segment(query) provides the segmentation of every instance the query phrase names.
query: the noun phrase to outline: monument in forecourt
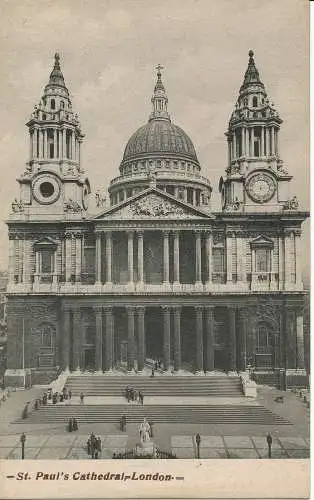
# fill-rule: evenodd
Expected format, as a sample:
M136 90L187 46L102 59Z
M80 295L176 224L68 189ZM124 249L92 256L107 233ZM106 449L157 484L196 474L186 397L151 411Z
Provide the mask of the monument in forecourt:
M305 385L303 322L303 290L300 255L302 223L309 214L301 209L295 196L289 194L293 181L280 156L279 136L282 120L268 96L250 50L248 65L226 132L227 167L221 166L221 211L211 210L212 183L204 176L192 141L182 129L173 123L168 110L168 100L159 65L152 100L152 111L147 122L132 135L125 148L118 175L111 182L108 190L109 204L97 195L98 213L89 213L91 189L85 168L81 163L81 152L84 136L62 73L59 54L55 55L54 66L39 102L35 107L27 124L29 136L29 156L26 168L17 179L20 191L12 204L12 212L7 222L9 239L8 326L8 356L5 380L8 386L25 384L25 374L31 374L33 383L45 383L55 378L60 371L77 372L84 370L113 373L122 365L130 372L143 373L148 359L161 361L164 373L194 372L201 375L219 371L245 371L249 366L256 381L275 384L282 373L288 386Z

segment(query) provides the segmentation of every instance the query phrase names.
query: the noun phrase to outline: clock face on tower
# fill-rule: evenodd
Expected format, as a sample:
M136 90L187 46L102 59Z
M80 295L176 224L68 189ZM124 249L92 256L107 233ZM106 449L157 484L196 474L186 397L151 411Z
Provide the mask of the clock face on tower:
M276 185L275 181L272 176L261 172L251 175L246 183L246 190L250 198L254 201L259 203L263 203L268 201L272 198L274 194L276 189Z

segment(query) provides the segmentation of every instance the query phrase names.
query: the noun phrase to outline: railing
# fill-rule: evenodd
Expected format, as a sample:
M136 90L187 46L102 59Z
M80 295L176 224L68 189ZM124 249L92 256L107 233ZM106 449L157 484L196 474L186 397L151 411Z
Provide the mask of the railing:
M156 172L157 174L156 181L169 178L173 179L182 178L187 178L190 180L194 180L210 186L210 181L205 177L192 172L183 171L168 169L170 170L157 170ZM146 171L144 172L136 172L123 175L116 177L111 180L110 185L111 186L129 181L134 179L139 180L146 180L148 179Z

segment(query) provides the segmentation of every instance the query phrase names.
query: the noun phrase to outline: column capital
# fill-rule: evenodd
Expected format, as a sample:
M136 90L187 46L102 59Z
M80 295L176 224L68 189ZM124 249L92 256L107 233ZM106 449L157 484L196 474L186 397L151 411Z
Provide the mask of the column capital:
M101 313L103 310L103 306L99 305L94 305L93 308L96 314L97 313Z
M142 238L144 234L144 230L142 229L137 229L136 232L137 236L141 238Z
M200 312L204 311L204 306L200 305L195 305L197 306L194 306L195 311Z
M163 229L161 230L164 238L169 237L170 230L168 229Z
M125 308L127 312L128 315L133 316L135 312L135 306L133 306L127 305L129 306L125 306Z
M135 306L135 309L138 315L145 315L145 313L146 307L141 305L142 306Z
M180 306L174 305L176 306L170 306L174 313L176 314L180 314L182 309L182 307Z
M128 238L128 239L132 239L134 236L134 230L128 229L126 231Z
M166 305L162 305L161 308L163 312L170 312L172 308L172 306Z
M111 306L105 305L107 306L102 306L102 309L106 315L108 314L112 314L113 312L113 306Z

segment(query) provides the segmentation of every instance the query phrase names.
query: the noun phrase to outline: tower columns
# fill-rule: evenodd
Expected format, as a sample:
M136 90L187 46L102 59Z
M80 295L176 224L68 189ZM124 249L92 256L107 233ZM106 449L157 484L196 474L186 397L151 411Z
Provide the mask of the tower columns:
M180 263L179 235L179 231L175 231L174 234L174 282L175 284L179 284L180 280L180 275L179 271L180 267L179 261Z

